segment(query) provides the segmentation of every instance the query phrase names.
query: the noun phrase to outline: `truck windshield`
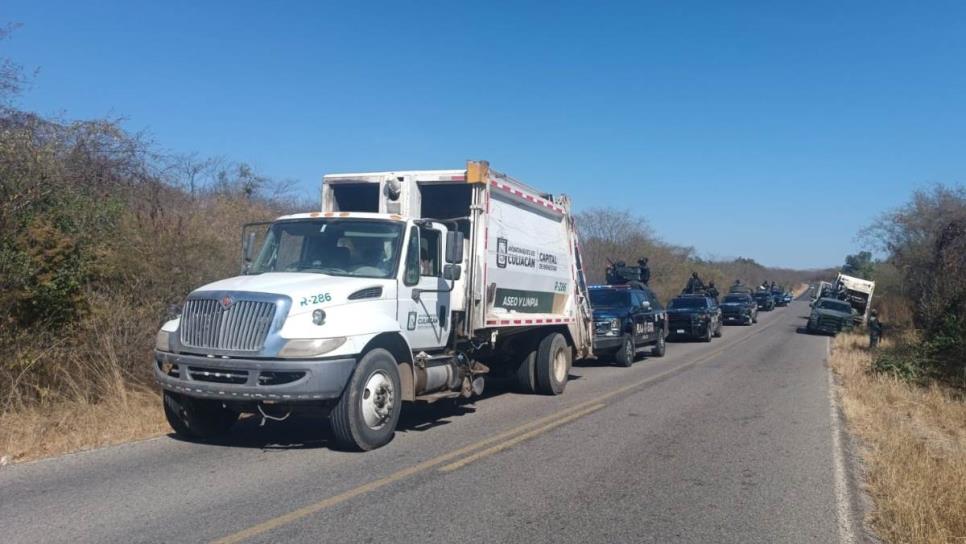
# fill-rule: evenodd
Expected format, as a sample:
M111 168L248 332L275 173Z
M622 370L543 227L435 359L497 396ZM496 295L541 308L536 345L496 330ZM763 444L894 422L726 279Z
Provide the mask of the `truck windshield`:
M697 298L676 298L671 300L668 307L670 309L701 309L707 307L707 299L695 297Z
M403 235L403 224L389 221L350 219L327 219L286 220L273 224L257 257L252 264L249 274L258 274L272 272L303 272L355 277L388 278L394 276L397 267Z
M621 291L606 289L591 289L589 292L592 307L626 307L630 306L630 293L627 291Z
M831 310L846 313L850 313L852 309L847 303L831 300L822 300L817 304L818 308Z
M724 303L742 303L747 302L748 299L747 296L741 295L729 295L724 298Z

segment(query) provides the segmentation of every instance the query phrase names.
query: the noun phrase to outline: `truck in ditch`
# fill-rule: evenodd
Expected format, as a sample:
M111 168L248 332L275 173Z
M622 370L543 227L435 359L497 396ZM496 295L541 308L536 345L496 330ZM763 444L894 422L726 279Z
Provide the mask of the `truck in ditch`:
M569 198L542 192L490 169L485 161L469 161L465 169L337 174L323 177L321 211L281 217L270 223L247 226L242 238L244 261L241 275L202 286L189 294L178 316L164 324L157 336L153 370L162 389L165 414L176 434L203 439L226 432L244 412L281 420L299 411L327 413L335 442L348 449L371 450L392 440L403 402L432 402L480 395L487 375L499 372L514 377L526 391L555 395L564 392L573 359L592 356L592 317Z
M839 273L835 282L835 285L838 291L855 311L854 319L856 323L863 324L867 321L871 308L871 302L876 282L854 277Z

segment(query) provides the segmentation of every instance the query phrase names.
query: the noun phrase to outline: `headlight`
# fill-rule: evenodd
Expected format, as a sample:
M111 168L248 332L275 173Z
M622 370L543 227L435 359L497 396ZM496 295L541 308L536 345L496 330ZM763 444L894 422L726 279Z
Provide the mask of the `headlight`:
M170 334L168 331L160 330L157 334L156 338L156 342L155 349L159 351L169 352L171 351L170 344Z
M621 322L619 318L614 318L610 320L610 333L615 335L620 332L621 328Z
M309 358L321 356L334 350L342 346L347 341L346 337L334 337L336 338L318 339L297 339L289 340L279 352L278 356L284 358Z

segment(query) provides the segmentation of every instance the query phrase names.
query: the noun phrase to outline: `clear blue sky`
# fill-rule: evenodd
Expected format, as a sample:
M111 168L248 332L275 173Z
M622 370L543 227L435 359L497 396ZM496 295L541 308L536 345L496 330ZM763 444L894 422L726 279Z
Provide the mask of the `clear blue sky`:
M245 160L267 175L296 180L306 193L316 194L321 174L335 171L459 167L466 158L486 158L496 168L547 191L570 193L578 207L616 206L642 214L665 240L695 247L706 256L750 256L766 264L801 267L835 265L858 247L853 236L879 213L905 201L913 189L932 182L963 182L966 169L966 2L589 2L581 4L494 2L53 2L4 0L0 18L24 24L0 49L1 54L39 72L19 106L68 118L123 116L129 129L148 131L163 147Z

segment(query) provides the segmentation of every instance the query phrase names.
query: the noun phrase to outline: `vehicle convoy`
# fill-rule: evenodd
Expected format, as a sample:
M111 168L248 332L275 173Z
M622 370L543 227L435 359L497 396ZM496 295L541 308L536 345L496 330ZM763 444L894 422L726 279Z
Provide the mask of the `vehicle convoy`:
M750 325L758 322L758 303L754 300L752 296L746 293L732 292L724 297L720 305L723 322L728 324L735 323Z
M666 339L668 332L667 320L663 309L656 296L646 287L640 288L627 285L601 285L589 287L589 295L593 312L594 326L593 348L596 356L611 358L621 366L627 367L632 365L640 351L648 346L652 346L651 355L662 358L666 352Z
M875 282L839 273L837 277L835 284L841 288L845 295L845 299L856 312L854 318L856 323L864 324L867 320L871 309L871 301L875 286Z
M776 305L774 296L768 291L758 291L754 293L753 297L757 304L760 311L771 311L775 309Z
M853 326L853 317L856 313L847 302L832 298L821 298L811 303L812 309L807 323L806 330L811 333L819 332L821 333L836 334L842 330L850 330Z
M243 412L260 414L264 419L282 419L297 411L328 413L335 442L344 447L367 450L382 446L392 438L404 401L431 402L446 398L466 398L482 393L484 375L500 372L515 377L524 390L554 395L564 392L573 358L592 356L592 316L568 197L540 192L491 169L486 161L469 161L465 169L327 175L323 178L321 211L281 217L269 224L249 225L243 236L243 275L207 284L189 294L179 317L165 323L157 336L154 372L163 389L166 418L178 434L202 439L227 431ZM254 253L260 235L265 239Z
M714 300L702 294L687 294L673 298L668 304L666 311L670 338L697 338L709 343L713 337L720 337L722 333L722 310Z

